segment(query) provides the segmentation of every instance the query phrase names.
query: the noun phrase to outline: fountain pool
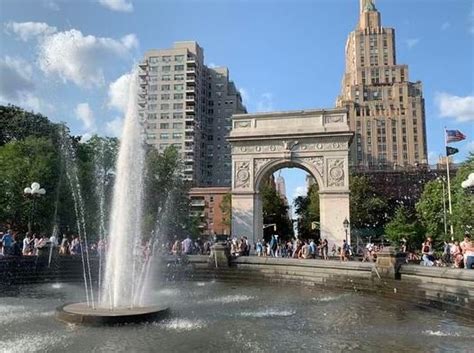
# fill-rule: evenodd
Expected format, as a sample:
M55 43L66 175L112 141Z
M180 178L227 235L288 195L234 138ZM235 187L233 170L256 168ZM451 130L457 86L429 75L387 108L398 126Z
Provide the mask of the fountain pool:
M299 351L344 352L350 351L385 352L467 352L472 346L473 324L438 310L424 309L408 304L353 292L327 291L288 286L271 286L264 283L249 284L212 282L186 282L167 285L152 293L155 300L161 304L170 306L173 311L171 317L163 321L146 324L109 327L89 327L70 324L66 325L54 319L56 307L71 301L80 301L83 297L82 286L58 283L38 285L12 286L0 292L0 351L11 352L140 352L149 351L172 352L279 352Z

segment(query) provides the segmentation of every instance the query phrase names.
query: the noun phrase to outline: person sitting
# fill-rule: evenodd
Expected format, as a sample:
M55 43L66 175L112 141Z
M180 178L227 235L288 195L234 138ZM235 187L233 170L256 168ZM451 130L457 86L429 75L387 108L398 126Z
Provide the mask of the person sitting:
M432 242L432 237L428 237L422 245L422 251L421 249L422 255L422 265L430 267L434 265L434 261L435 259L433 255Z
M460 245L460 246L462 250L464 262L464 268L467 269L472 269L474 265L474 243L472 242L471 237L469 233L466 233L464 237L463 243L462 241Z
M459 244L459 241L455 241L453 245L450 250L451 250L451 257L453 261L454 265L454 268L463 268L464 266L464 264L462 250Z

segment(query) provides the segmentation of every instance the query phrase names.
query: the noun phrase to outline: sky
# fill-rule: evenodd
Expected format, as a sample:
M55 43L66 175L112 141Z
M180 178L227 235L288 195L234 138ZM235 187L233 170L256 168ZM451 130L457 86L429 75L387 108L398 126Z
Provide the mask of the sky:
M359 0L68 0L0 0L0 104L12 103L47 116L52 120L66 122L73 133L87 138L93 134L119 136L127 92L127 75L147 50L171 47L174 41L195 40L204 48L206 65L228 66L232 79L240 90L249 112L329 108L333 107L340 88L344 67L344 50L347 37L357 24ZM410 80L423 82L425 100L429 161L434 164L444 149L444 127L461 130L469 138L455 145L461 152L454 157L456 162L462 161L470 150L474 150L474 2L470 0L377 0L376 5L381 14L383 26L396 28L397 63L409 64ZM304 192L304 171L283 170L289 199Z

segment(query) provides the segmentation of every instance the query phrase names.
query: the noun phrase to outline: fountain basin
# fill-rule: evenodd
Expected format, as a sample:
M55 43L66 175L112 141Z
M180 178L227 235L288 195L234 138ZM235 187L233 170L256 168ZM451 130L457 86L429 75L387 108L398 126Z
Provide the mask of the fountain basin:
M158 321L168 317L169 313L169 307L152 306L128 308L120 308L112 310L104 308L96 308L94 309L85 303L70 303L58 307L56 311L56 318L63 322L82 325L93 326L120 325L120 324L139 323Z

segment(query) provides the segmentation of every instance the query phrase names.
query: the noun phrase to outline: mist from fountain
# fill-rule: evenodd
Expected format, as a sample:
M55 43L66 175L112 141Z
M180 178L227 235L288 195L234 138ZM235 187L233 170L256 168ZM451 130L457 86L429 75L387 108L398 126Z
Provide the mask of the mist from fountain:
M101 292L100 306L111 309L141 306L140 297L140 275L141 257L140 250L142 229L141 225L142 213L145 151L143 130L137 110L137 75L135 71L131 76L128 95L128 104L116 166L116 177L113 194L112 207L108 235L108 245L105 262L105 270Z

